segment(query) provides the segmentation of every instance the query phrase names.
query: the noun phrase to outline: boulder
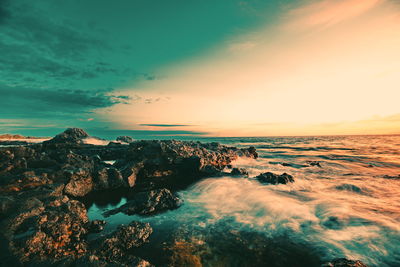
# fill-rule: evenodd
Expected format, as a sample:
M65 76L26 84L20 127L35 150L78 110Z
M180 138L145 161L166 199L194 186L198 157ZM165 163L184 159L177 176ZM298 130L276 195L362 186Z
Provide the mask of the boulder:
M100 167L102 168L98 169L94 176L94 189L96 190L115 189L119 188L126 187L127 183L124 180L120 171L117 169L113 167Z
M130 143L134 142L134 139L132 137L128 136L120 136L116 138L116 142L117 141L125 143Z
M147 242L149 237L152 233L152 229L149 223L145 223L133 221L129 225L125 226L126 225L119 226L117 230L105 238L101 243L99 247L95 252L95 255L101 260L108 262L112 262L122 264L126 264L137 263L141 261L138 257L131 255L133 251Z
M87 169L81 168L77 168L79 169L66 170L65 173L68 178L69 178L69 182L65 185L64 191L67 195L75 197L82 197L86 195L93 190L94 186L90 171Z
M70 143L74 144L79 143L83 143L83 139L89 137L89 136L83 129L77 128L69 128L64 131L64 132L57 135L53 138L47 141L43 142L44 144L57 143Z
M313 166L322 167L319 161L309 161L305 162L310 165L308 166Z
M231 172L229 173L233 176L247 176L249 175L248 171L244 168L232 168Z
M143 215L150 215L162 212L168 210L176 209L182 204L182 200L179 199L176 195L172 193L167 189L162 189L154 190L146 192L135 193L130 201L118 208L105 212L103 216L109 216L121 212L128 215L138 214Z
M358 260L349 260L345 258L339 258L323 264L322 263L321 267L369 267L366 265Z
M280 174L282 175L275 174L271 172L265 172L255 177L260 183L267 184L275 184L273 185L280 184L286 184L290 182L294 182L294 180L292 176L286 173Z
M88 224L88 219L85 206L80 202L75 200L71 200L66 197L54 199L43 206L21 214L11 221L12 239L10 246L21 262L38 262L48 260L54 260L68 256L77 257L86 253L87 249L87 244L83 238L88 232L87 226Z

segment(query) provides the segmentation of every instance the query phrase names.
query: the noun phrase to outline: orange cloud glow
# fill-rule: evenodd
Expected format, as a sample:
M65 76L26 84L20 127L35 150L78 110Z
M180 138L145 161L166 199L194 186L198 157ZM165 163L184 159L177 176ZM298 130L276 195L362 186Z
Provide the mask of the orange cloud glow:
M272 135L293 135L387 133L400 133L400 124L383 119L373 122L369 118L382 118L400 113L398 102L400 98L400 10L389 2L380 0L319 1L285 11L280 22L275 25L267 25L245 35L232 38L204 57L160 70L166 78L156 81L147 81L130 88L121 88L121 93L130 94L132 90L146 98L160 98L164 100L152 104L140 103L115 106L111 112L101 111L124 127L142 123L165 123L194 124L193 129L205 131L220 135L245 135L249 136Z

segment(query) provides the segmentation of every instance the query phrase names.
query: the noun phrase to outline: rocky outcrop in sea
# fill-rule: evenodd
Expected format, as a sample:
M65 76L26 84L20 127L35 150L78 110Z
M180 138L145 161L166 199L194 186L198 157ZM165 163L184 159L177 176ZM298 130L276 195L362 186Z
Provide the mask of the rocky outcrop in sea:
M109 192L116 191L127 195L129 200L125 205L109 212L111 215L117 213L150 215L178 208L182 203L175 192L205 177L219 175L226 166L239 157L257 158L257 153L254 148L240 149L213 143L187 142L171 140L165 141L135 141L126 137L120 138L121 143L104 146L85 144L84 139L90 137L83 129L71 128L51 139L40 144L0 148L0 217L1 263L12 266L25 265L63 266L67 265L90 266L152 266L149 262L135 255L135 250L147 242L153 231L150 225L137 222L133 222L126 226L121 225L116 231L108 236L93 240L88 238L89 234L101 232L104 228L105 221L89 221L83 199L90 195L100 194L106 199ZM110 160L116 161L113 165L104 162Z

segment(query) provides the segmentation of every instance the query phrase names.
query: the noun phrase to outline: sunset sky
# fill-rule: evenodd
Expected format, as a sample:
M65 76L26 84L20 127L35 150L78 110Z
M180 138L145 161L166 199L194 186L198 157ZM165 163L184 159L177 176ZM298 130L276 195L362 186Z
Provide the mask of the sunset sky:
M106 137L123 134L144 136L148 135L243 136L366 134L400 134L400 0L325 0L321 1L257 0L242 1L232 0L207 1L189 0L80 0L62 1L0 0L0 133L17 133L35 135L52 135L67 127L81 127L93 134Z

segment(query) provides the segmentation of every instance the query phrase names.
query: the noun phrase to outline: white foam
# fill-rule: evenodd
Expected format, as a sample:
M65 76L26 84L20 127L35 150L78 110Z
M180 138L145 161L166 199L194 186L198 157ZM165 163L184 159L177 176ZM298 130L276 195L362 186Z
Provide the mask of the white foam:
M104 146L109 144L111 142L109 141L93 137L88 137L84 139L83 140L83 141L85 144L100 145Z

